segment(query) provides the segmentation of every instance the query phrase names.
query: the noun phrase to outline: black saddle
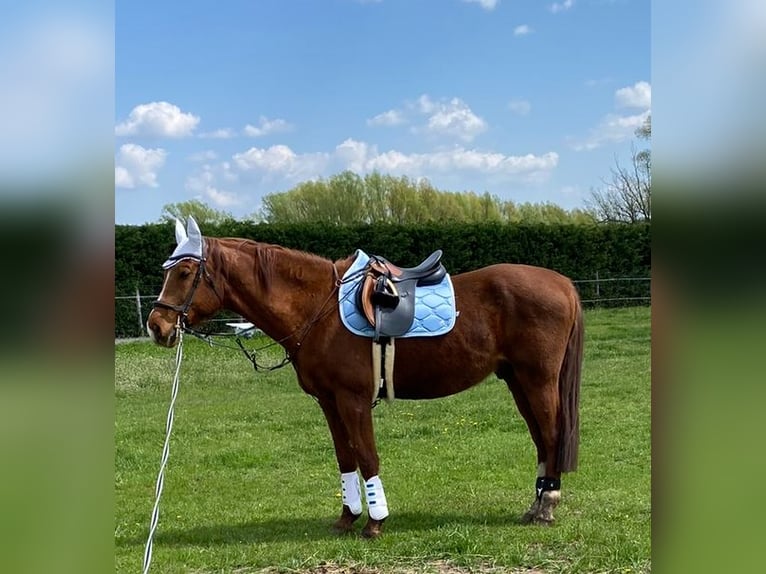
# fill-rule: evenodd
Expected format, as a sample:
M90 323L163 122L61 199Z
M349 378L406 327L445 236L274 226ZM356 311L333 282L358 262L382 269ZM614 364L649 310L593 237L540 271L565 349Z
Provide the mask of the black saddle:
M436 250L417 266L410 268L399 267L393 264L386 259L380 256L371 256L375 260L389 271L393 282L402 282L415 279L419 285L431 285L440 283L446 273L446 269L441 264L442 250Z
M446 274L446 269L441 263L442 250L437 250L417 266L410 268L397 267L381 256L372 256L368 264L364 279L357 292L357 305L374 329L374 339L377 343L381 337L397 337L406 333L411 326L414 318L415 292L417 286L435 285L441 282Z

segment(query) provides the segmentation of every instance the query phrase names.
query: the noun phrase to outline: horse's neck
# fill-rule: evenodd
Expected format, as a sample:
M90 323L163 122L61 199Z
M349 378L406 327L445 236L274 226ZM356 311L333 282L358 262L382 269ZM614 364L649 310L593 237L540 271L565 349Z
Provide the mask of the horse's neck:
M274 250L269 261L262 263L270 267L270 271L259 271L257 257L266 255L272 248L262 246L253 257L228 258L236 264L228 269L228 287L225 302L226 308L239 314L251 321L265 333L277 341L285 340L283 344L289 350L297 342L301 332L320 311L320 307L329 297L334 286L334 276L331 262L316 258L307 258L305 254L285 249Z

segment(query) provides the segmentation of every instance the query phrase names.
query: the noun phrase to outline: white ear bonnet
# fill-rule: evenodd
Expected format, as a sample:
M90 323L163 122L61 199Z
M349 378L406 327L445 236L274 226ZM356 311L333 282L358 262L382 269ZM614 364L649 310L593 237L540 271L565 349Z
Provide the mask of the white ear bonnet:
M175 232L177 244L176 248L169 258L162 265L163 269L171 268L183 259L192 259L201 260L203 257L203 248L204 242L197 222L189 215L186 230L180 220L176 219Z

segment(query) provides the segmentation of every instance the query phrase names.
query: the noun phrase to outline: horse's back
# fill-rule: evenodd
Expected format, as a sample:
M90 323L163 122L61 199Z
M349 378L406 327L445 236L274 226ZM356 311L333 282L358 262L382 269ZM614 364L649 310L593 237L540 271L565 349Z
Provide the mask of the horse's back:
M456 275L452 277L457 298L465 300L488 299L497 303L513 304L514 307L523 306L536 308L542 306L552 311L562 306L570 310L572 302L577 302L577 291L569 278L551 269L531 265L502 263L489 266L477 270Z
M498 264L454 276L453 280L458 310L471 318L469 323L480 322L485 324L502 355L507 359L525 360L524 356L531 359L539 353L552 352L554 347L562 352L580 310L579 298L576 289L569 278L551 269L521 264ZM463 325L469 329L476 328L470 325Z

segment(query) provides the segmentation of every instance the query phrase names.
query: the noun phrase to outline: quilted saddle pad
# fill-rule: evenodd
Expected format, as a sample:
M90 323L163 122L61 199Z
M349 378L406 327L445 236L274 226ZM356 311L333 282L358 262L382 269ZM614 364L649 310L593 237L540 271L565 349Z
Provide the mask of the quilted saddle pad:
M446 334L454 327L457 315L454 291L450 276L447 273L440 283L433 285L416 287L415 313L412 326L402 337L428 337ZM366 253L358 249L353 263L344 274L338 295L341 321L353 334L373 338L374 330L356 304L356 293L364 277L362 272L370 258Z

